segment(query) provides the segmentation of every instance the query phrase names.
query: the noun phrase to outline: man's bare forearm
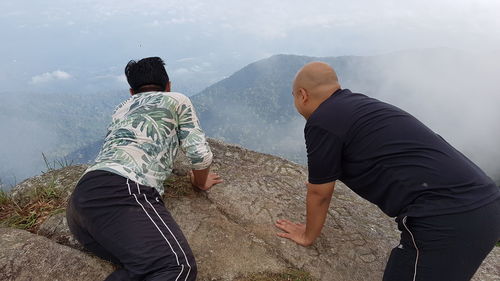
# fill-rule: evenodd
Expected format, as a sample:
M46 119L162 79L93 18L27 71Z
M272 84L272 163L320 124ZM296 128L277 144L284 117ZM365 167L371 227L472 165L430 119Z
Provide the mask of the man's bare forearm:
M207 182L208 174L209 176L210 167L207 167L207 168L200 170L192 170L193 174L193 184L197 187L204 190L205 184Z
M334 183L325 184L319 185L308 184L308 188L306 202L306 239L312 244L315 240L320 234L326 219L326 218L334 188Z
M223 182L222 178L217 174L215 173L210 173L210 167L200 170L192 170L191 177L191 183L196 187L200 189L205 191L210 189L211 187L215 185Z

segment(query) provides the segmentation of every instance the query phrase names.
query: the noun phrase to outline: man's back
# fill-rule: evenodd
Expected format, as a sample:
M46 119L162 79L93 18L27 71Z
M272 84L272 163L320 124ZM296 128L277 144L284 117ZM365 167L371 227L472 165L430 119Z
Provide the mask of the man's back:
M310 160L310 164L322 162L324 167L309 167L312 179L316 174L325 175L325 168L330 180L340 179L362 197L376 204L389 216L424 216L445 214L466 211L486 204L496 199L500 194L495 184L475 165L438 135L433 132L411 115L396 107L361 94L355 94L347 90L339 90L321 104L308 120L305 131L308 148L308 158L325 157L327 162ZM330 142L328 153L310 150L319 139Z
M163 182L172 170L173 161L177 153L179 144L183 147L195 167L205 168L211 161L211 154L210 149L204 140L205 136L201 130L193 107L189 99L180 93L170 92L145 92L132 96L117 107L113 115L104 144L94 164L87 170L106 170L123 176L145 185L155 187L159 193L163 193Z
M354 94L347 90L342 90L335 70L324 62L310 62L298 71L293 82L292 93L296 109L307 121L305 129L309 176L306 203L306 224L298 224L285 219L278 220L275 225L283 231L278 236L290 239L301 245L311 245L320 234L327 216L331 199L334 194L335 180L342 180L356 193L379 206L388 216L397 216L398 228L401 232L400 244L392 249L384 273L383 281L408 281L412 280L445 281L470 280L477 269L500 237L500 189L480 169L443 139L412 116L401 109L361 94Z

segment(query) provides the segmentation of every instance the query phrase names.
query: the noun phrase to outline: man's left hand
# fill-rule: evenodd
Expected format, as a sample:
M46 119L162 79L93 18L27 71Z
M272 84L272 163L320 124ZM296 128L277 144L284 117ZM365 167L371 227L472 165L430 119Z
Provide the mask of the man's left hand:
M283 219L277 221L275 226L286 232L278 233L277 232L277 236L289 239L293 241L302 246L308 246L313 245L314 239L308 239L306 236L306 225L301 223L294 223L288 220Z

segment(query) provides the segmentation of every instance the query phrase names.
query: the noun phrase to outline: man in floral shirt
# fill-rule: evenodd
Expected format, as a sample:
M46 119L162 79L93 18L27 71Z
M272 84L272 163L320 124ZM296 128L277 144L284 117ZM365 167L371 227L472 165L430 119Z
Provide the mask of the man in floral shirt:
M130 85L131 97L116 108L102 148L93 165L87 169L77 185L68 205L67 217L70 230L86 249L103 258L118 264L120 268L111 274L106 280L196 280L197 271L194 257L188 244L180 229L165 207L161 197L163 193L163 182L171 173L174 159L180 146L192 163L191 183L203 191L222 181L218 175L209 172L212 154L189 98L179 93L170 92L171 84L162 60L158 56L135 61L130 61L124 70Z

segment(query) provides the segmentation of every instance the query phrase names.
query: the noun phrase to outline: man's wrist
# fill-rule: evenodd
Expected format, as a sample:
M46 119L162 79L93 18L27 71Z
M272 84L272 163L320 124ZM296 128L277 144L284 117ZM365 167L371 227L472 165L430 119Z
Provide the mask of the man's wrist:
M307 225L306 227L306 231L304 233L304 241L307 246L312 245L316 239L318 237L310 232L312 231L308 231Z
M204 184L200 184L195 181L194 182L193 180L192 185L195 187L201 190L205 190L207 189L206 187L206 183Z
M204 184L200 184L195 182L193 183L192 183L194 187L198 188L199 189L203 190L205 189L205 185Z
M201 185L197 184L196 186L195 184L195 187L201 190L205 190L206 189L205 185Z
M200 185L196 180L194 175L192 172L188 175L190 176L190 181L193 187L203 190L204 189L204 185Z

